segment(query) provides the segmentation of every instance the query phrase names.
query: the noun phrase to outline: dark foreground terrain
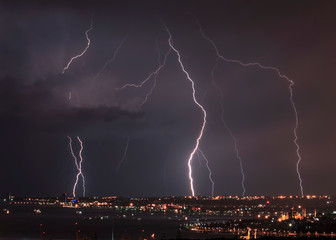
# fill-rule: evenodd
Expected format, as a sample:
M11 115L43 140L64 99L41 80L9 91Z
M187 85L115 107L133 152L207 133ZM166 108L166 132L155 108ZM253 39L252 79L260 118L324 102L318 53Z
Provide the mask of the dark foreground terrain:
M23 239L28 240L37 239L41 239L41 233L45 235L44 239L74 239L78 238L99 239L112 239L112 232L115 239L127 238L134 239L141 237L146 238L165 239L186 238L190 239L222 237L234 237L229 235L201 234L194 233L181 229L181 216L170 216L162 214L152 214L142 213L144 214L120 213L111 210L93 209L83 209L65 208L57 206L38 207L34 206L12 206L5 208L9 210L9 214L0 213L0 240L11 239ZM36 213L35 209L39 209L42 213Z

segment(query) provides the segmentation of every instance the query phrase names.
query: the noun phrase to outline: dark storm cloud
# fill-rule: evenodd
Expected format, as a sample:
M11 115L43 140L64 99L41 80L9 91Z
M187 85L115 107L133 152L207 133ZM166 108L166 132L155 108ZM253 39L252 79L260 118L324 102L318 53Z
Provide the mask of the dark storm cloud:
M110 122L124 117L132 119L141 118L142 113L138 112L132 112L124 110L117 106L71 106L70 101L65 94L60 94L59 89L65 88L56 85L54 80L49 79L45 81L39 81L34 84L24 85L21 80L8 77L0 80L0 97L1 107L0 114L1 124L12 130L17 128L17 124L25 127L26 131L32 132L41 131L50 131L67 132L84 128L95 122Z

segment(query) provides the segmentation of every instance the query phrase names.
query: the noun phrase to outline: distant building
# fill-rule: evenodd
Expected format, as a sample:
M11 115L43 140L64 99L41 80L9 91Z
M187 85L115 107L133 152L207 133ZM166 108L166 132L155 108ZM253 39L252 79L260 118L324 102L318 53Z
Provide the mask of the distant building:
M299 220L303 219L303 216L297 211L296 211L292 208L290 212L290 216L289 219L301 219Z
M281 219L281 221L284 221L289 219L289 213L287 212L284 214L282 214L280 219ZM280 221L280 220L279 221Z
M60 202L67 202L68 198L67 199L67 194L63 192L59 199Z
M302 210L302 215L305 219L307 216L306 209L304 207Z

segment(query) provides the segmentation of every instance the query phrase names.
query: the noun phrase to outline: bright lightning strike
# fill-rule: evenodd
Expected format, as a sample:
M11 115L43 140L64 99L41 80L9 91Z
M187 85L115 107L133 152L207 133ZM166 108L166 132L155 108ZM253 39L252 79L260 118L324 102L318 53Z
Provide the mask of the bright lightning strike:
M200 167L202 166L202 163L201 160L202 162L200 154L197 150L197 154Z
M78 160L73 151L72 145L72 141L71 137L68 136L69 141L69 145L70 151L72 155L73 159L74 157L76 167L78 171L78 174L77 172L75 183L73 187L73 195L74 199L76 197L76 193L75 193L79 178L80 175L82 177L83 187L83 196L85 196L85 180L84 176L82 172L82 167L83 157L82 159L83 144L79 137L77 135L77 139L79 142L81 147L79 152L79 156L80 160L78 164Z
M201 129L199 135L196 140L196 143L188 159L189 178L190 182L190 186L192 194L192 196L195 196L194 185L193 187L192 168L191 163L194 156L194 155L198 149L200 141L203 135L204 130L206 125L206 119L207 115L206 111L202 105L197 101L196 97L195 84L193 80L191 78L189 74L185 69L184 65L183 65L179 51L174 47L172 40L172 36L169 30L166 25L164 25L169 36L168 43L171 48L176 54L178 58L178 61L180 65L182 70L185 74L188 80L191 82L192 92L193 99L195 103L201 110L203 114L203 120Z
M297 110L296 107L295 103L293 99L293 91L294 81L289 78L286 75L282 74L278 68L271 66L265 66L258 62L245 63L241 61L233 59L229 59L220 54L218 49L216 45L213 40L206 36L199 22L196 17L196 20L198 24L200 32L203 38L209 42L213 47L217 55L217 57L226 62L239 64L240 65L244 67L256 66L264 70L271 70L275 72L279 77L284 79L289 82L289 86L288 86L290 94L290 100L295 116L295 126L293 130L294 137L293 141L296 147L296 152L298 160L297 161L296 166L296 170L299 181L300 189L302 197L304 194L303 187L303 183L299 169L299 165L301 161L300 148L300 147L297 141L298 140L297 131L299 123Z
M83 197L85 197L85 180L84 176L82 172L82 164L83 160L82 155L83 148L83 144L80 138L77 135L77 138L80 143L81 148L80 149L79 153L80 161L78 167L79 165L79 173L78 173L76 178L78 181L78 176L81 175L83 184Z
M79 54L71 58L68 63L64 68L62 72L64 74L65 72L70 66L73 60L74 60L84 55L89 47L91 42L89 37L88 34L92 29L93 27L93 18L91 18L91 23L90 27L85 33L87 41L87 45L83 51Z
M212 178L212 172L210 168L208 159L207 158L204 154L202 150L200 149L197 150L198 152L203 158L206 162L206 165L209 172L209 179L212 185L211 195L213 198L214 194L214 190L215 184Z
M130 140L131 139L127 139L126 145L125 147L123 156L121 160L118 164L116 168L116 173L118 174L119 169L122 164L126 161L128 149L129 144Z

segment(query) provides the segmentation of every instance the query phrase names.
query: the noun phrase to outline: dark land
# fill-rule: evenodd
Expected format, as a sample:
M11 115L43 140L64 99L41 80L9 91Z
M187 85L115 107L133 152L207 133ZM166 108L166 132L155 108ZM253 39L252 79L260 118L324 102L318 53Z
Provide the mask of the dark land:
M294 238L298 239L313 238L336 238L336 206L334 202L334 197L328 196L262 196L240 197L234 196L212 197L158 197L154 198L132 197L90 197L73 199L64 194L60 197L48 198L17 198L11 195L1 200L0 225L0 239L113 239L155 239L209 239L258 238L262 239L283 238Z

